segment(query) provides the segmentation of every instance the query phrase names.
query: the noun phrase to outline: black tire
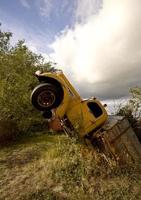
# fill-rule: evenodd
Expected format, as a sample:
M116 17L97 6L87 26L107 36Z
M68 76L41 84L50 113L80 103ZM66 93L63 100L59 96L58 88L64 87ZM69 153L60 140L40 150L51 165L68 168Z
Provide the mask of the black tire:
M31 101L33 106L38 110L42 111L46 111L50 110L54 108L57 108L61 103L63 99L63 90L62 88L52 84L48 83L43 83L35 87L31 95Z

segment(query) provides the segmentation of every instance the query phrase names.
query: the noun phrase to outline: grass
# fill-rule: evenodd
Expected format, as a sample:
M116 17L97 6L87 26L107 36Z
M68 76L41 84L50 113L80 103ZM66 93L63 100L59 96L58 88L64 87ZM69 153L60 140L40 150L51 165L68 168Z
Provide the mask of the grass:
M100 153L93 152L83 145L80 144L74 140L64 135L48 135L46 134L38 136L26 138L19 142L18 144L14 143L12 145L5 147L1 147L0 152L0 200L57 200L111 200L132 200L141 199L141 175L140 171L141 167L140 165L130 164L127 166L120 167L116 165L114 161L110 161L110 165Z

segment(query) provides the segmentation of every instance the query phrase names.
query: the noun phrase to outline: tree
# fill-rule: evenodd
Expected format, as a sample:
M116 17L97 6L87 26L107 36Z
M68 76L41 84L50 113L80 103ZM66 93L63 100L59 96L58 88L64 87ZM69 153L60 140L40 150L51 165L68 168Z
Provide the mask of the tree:
M12 37L12 33L11 32L7 32L1 31L1 29L0 30L0 53L5 53L9 50L10 46L10 38ZM0 26L1 28L1 23L0 22Z
M124 116L128 119L136 134L140 141L141 143L141 88L139 87L134 87L129 90L131 96L130 99L126 105L120 108L117 114L120 115Z
M1 82L0 87L0 120L13 120L17 123L20 130L21 131L27 130L34 121L41 119L38 112L35 111L30 102L30 95L32 90L38 83L37 79L32 74L38 69L48 68L50 69L51 63L44 63L43 57L34 53L25 45L24 41L20 41L15 45L13 46L9 43L13 33L2 31L0 25L0 78Z

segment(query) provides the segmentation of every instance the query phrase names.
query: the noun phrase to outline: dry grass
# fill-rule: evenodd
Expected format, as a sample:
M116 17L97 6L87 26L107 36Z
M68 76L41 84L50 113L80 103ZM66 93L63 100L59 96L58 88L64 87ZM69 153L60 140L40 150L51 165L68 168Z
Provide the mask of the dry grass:
M115 165L114 161L110 161L110 166L106 161L103 156L97 153L93 153L84 146L69 138L63 135L44 135L36 137L32 137L23 141L19 144L13 144L12 146L1 148L0 153L0 200L34 200L32 199L44 200L66 199L71 200L121 200L132 200L141 199L141 180L140 165L131 165L122 167L122 168Z

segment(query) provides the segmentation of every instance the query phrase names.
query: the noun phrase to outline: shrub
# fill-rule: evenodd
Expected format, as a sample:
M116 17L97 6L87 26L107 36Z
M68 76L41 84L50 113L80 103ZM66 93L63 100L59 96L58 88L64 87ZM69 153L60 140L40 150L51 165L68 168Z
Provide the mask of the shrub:
M129 121L137 136L140 142L141 142L141 88L137 87L130 89L130 91L129 91L131 95L130 99L125 106L119 108L118 113L117 111L117 115L125 116Z
M46 69L50 67L50 63L43 63L43 57L34 53L25 45L24 41L20 41L14 46L10 45L10 40L13 34L9 32L5 32L0 29L0 77L1 81L0 88L0 120L5 121L9 123L10 121L14 122L13 127L17 126L20 132L26 132L35 122L42 123L42 119L40 115L32 106L30 100L30 94L34 87L38 84L38 80L32 74L38 69L46 67ZM2 125L2 129L6 128L6 131L8 135L8 127ZM11 134L11 129L9 124L9 134ZM2 134L3 130L1 133Z

